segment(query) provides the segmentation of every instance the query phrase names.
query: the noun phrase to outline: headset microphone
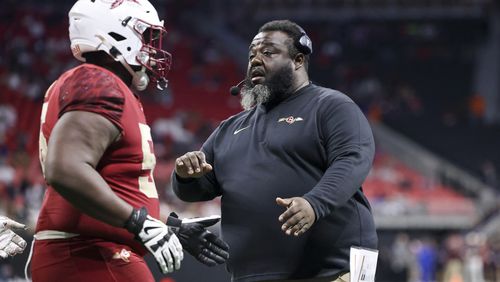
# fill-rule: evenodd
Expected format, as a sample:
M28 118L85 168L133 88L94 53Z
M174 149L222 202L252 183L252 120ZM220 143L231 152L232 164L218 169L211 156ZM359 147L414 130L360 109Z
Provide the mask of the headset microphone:
M248 79L244 79L241 81L236 85L231 87L230 90L230 94L233 96L237 96L240 92L241 91L241 87L247 80Z
M233 85L230 89L230 94L233 96L237 96L239 94L240 90L238 87L234 86Z

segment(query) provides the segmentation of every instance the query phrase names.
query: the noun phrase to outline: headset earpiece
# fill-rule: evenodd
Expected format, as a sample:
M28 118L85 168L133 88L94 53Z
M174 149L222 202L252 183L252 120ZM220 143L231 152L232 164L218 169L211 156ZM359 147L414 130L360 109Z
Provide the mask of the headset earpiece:
M306 55L308 55L312 53L313 51L312 46L312 42L311 40L306 33L301 27L299 27L301 34L301 35L297 43L295 44L298 46L296 46L299 50L300 51Z

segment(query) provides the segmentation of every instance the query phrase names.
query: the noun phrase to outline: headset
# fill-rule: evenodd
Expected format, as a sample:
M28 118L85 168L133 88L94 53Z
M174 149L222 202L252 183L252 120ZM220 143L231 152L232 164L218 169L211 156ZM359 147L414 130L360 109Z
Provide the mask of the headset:
M299 30L301 33L300 37L297 42L297 40L295 40L295 45L299 51L306 55L308 55L312 53L313 52L312 43L311 39L309 37L306 33L304 29L299 26L298 25Z

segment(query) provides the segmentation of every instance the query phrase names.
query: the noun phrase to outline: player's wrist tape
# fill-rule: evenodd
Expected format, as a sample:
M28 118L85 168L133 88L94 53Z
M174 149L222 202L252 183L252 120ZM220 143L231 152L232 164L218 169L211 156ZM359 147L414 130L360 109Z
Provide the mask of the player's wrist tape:
M140 232L141 231L148 214L148 210L144 207L142 207L139 209L134 208L131 214L125 223L124 226L127 230L137 236Z

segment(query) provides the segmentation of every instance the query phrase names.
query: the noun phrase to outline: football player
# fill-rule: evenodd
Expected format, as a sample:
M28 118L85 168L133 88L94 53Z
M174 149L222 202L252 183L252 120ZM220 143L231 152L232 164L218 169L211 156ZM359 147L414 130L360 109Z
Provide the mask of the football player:
M159 204L153 174L156 161L150 132L139 97L134 94L129 87L142 91L151 83L161 89L167 86L166 77L171 65L171 55L163 49L166 32L155 8L146 0L78 0L69 12L69 33L72 53L82 64L62 74L49 88L43 102L39 140L41 165L48 185L36 228L33 258L31 268L33 281L155 281L143 258L147 251L153 255L163 273L169 273L180 268L184 249L209 266L224 263L227 257L228 245L204 228L218 221L216 217L185 221L172 216L164 223L159 220Z

